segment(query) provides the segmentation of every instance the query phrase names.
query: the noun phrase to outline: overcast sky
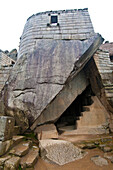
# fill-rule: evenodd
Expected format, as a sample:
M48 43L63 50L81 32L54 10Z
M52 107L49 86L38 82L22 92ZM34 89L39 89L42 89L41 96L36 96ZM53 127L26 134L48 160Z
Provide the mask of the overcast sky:
M99 32L105 39L107 41L113 42L113 0L85 0L35 0L0 0L0 49L5 50L9 50L9 51L15 48L19 49L18 48L21 35L25 24L28 17L36 13L51 10L55 10L74 9L87 8L89 9L89 13L94 27L95 32Z

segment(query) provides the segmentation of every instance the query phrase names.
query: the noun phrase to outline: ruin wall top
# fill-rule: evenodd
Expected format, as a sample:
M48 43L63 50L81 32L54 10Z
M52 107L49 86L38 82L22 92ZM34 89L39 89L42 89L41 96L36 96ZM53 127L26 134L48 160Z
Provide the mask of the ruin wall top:
M22 56L23 54L28 53L33 51L36 46L38 40L41 39L48 39L67 40L85 40L89 38L93 35L94 35L94 31L92 23L87 8L83 9L64 10L54 11L48 11L35 14L28 18L23 31L22 35L20 39L20 45L18 58Z

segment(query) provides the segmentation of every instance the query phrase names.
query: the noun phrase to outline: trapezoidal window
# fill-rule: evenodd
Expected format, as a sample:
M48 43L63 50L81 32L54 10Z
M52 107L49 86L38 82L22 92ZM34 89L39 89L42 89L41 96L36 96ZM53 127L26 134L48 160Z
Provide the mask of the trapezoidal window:
M54 15L52 16L51 17L51 24L59 23L58 22L58 16Z

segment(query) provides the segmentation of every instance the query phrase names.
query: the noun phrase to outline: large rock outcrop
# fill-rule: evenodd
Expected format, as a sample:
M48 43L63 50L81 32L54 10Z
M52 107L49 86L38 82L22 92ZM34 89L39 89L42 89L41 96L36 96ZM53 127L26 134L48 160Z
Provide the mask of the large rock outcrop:
M5 101L6 113L9 115L13 115L19 110L23 113L22 117L26 116L31 124L39 117L43 110L47 107L63 88L65 85L67 80L70 76L74 69L77 71L81 68L88 59L87 56L92 57L87 54L88 49L94 52L98 47L102 40L99 35L96 35L85 41L69 40L71 41L61 40L40 40L37 42L37 46L33 53L24 55L19 59L14 67L7 83L8 84L6 88L5 96ZM16 116L17 122L19 112ZM59 117L62 112L57 116ZM86 56L83 56L84 53Z
M83 68L93 55L99 47L103 40L103 39L100 35L95 33L91 22L89 14L87 8L82 10L75 10L57 11L41 13L32 16L28 19L21 37L20 47L18 55L18 60L13 69L7 82L2 95L4 101L5 107L5 114L15 117L16 124L20 125L23 131L32 125L31 129L33 129L38 125L50 122L55 122L69 106L73 102L77 96L83 92L89 83L87 78L85 75ZM49 22L55 15L57 19L56 23Z

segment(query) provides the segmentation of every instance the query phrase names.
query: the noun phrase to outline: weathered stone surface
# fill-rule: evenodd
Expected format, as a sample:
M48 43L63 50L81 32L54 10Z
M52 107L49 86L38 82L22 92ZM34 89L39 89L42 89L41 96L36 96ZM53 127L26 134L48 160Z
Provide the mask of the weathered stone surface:
M101 158L103 157L96 155L98 156L95 156L91 157L91 159L96 165L101 166L108 165L108 161L104 158Z
M33 167L37 160L39 156L39 148L37 146L33 146L32 149L30 149L29 153L23 157L21 159L20 163L22 168L28 168L29 166L29 168L32 167Z
M110 57L109 51L111 54L112 52L113 51L111 47L113 46L113 44L106 43L108 44L104 44L100 46L100 49L104 49L102 50L97 50L97 51L94 56L94 58L93 56L96 65L98 69L98 71L102 80L100 80L98 77L98 81L100 82L102 81L103 86L102 84L101 86L101 82L100 84L99 82L101 90L100 94L101 93L100 97L101 101L106 108L111 112L113 113L113 73L112 75L113 71L113 62L111 62ZM103 89L105 91L102 91L102 87ZM105 100L104 97L104 96L106 96ZM108 50L108 51L105 50L109 49ZM105 95L103 94L104 92L105 94Z
M18 156L23 156L27 154L28 153L31 142L32 141L24 141L22 142L16 146L11 150L10 149L10 154L12 154Z
M14 124L15 122L13 117L5 116L0 116L0 140L4 141L12 138L14 129Z
M23 139L24 141L24 136L13 136L12 140L13 140L14 145L16 145L20 143L20 141L21 143Z
M49 139L56 138L54 139L58 138L58 133L56 128L54 124L44 124L46 125L39 126L35 129L35 133L37 133L37 137L39 140L43 139L41 140L45 139Z
M113 114L111 115L110 116L110 123L109 128L110 126L110 131L113 132Z
M76 98L77 96L83 92L88 85L89 84L86 77L85 76L84 72L82 71L79 73L68 83L64 87L56 97L46 108L42 113L37 119L33 125L32 125L31 129L34 129L35 127L35 126L43 124L47 122L55 122L62 114L70 105Z
M17 49L14 49L10 51L7 55L15 61L17 60Z
M0 158L0 166L3 166L5 162L6 161L12 157L9 155L5 156Z
M113 55L113 43L105 42L107 43L102 44L99 49L106 51L110 53L110 55Z
M20 158L18 157L13 157L11 158L5 162L4 169L5 170L10 170L8 169L13 170L17 170L19 166Z
M83 153L82 150L77 147L76 147L71 143L66 141L60 140L54 140L48 139L50 140L40 140L39 145L41 156L43 159L48 160L53 163L55 163L59 165L63 165L65 164L73 161L76 160L83 158L86 154L87 153Z
M47 39L37 40L36 48L28 54L21 57L17 62L10 76L7 89L7 94L5 91L5 96L7 95L5 102L6 111L9 116L11 110L15 116L16 123L22 127L26 127L24 130L29 127L27 123L26 123L25 119L22 119L22 123L20 125L20 117L28 119L31 126L34 122L54 99L58 93L62 90L65 85L66 80L67 80L74 69L76 73L82 67L97 49L102 42L102 37L96 34L88 39L83 41L75 40L65 41L67 40L53 40ZM59 109L58 115L55 113L54 119L52 121L56 120L68 106L64 107L65 103L62 110L60 106ZM71 98L70 103L67 101L68 105L71 104L74 99L69 96L68 99ZM61 98L58 103L62 103L64 102ZM17 108L21 112L16 113ZM48 116L48 121L50 121L49 114ZM45 115L42 116L45 118Z
M34 49L38 40L41 39L54 39L65 40L63 39L70 40L70 39L83 40L87 39L91 36L94 35L94 31L93 26L91 22L90 17L87 10L83 11L76 10L78 11L72 10L66 10L60 11L48 11L43 13L39 13L30 17L29 18L26 23L23 33L21 37L19 54L18 57L21 57L23 54L28 53ZM58 24L56 23L55 25L50 23L52 13L54 15L56 14L58 18Z
M29 122L27 117L26 116L26 112L23 111L18 109L12 109L14 110L9 109L8 111L7 109L7 115L14 117L16 124L17 126L18 124L20 131L19 129L20 133L24 133L26 130L27 129L29 128Z
M108 118L109 120L109 115L107 111L96 96L93 96L92 99L93 103L89 106L87 106L89 109L89 111L86 111L82 112L82 115L78 121L77 119L77 130L75 130L75 133L88 134L100 134L109 133L109 128L108 123L109 125Z
M21 128L18 126L14 126L14 130L13 135L17 135L21 133L20 132Z
M113 152L109 153L105 153L104 156L104 157L108 159L113 163Z
M103 148L102 146L102 150L105 152L109 152L113 150L108 146L104 146Z
M0 156L4 155L10 148L13 144L13 141L12 140L9 140L5 141L0 141Z

